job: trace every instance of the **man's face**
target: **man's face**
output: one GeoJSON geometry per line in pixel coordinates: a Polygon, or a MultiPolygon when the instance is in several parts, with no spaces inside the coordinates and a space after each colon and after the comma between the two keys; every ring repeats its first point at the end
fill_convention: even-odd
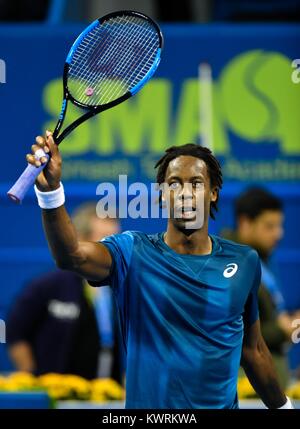
{"type": "Polygon", "coordinates": [[[96,216],[90,219],[90,233],[88,237],[86,239],[90,241],[98,241],[102,239],[103,237],[118,233],[120,232],[120,230],[118,222],[114,219],[101,219],[96,216]]]}
{"type": "Polygon", "coordinates": [[[186,231],[200,229],[209,217],[210,203],[217,200],[217,189],[211,189],[209,176],[205,162],[198,158],[191,156],[179,156],[170,162],[166,171],[165,182],[167,186],[167,191],[163,193],[163,197],[170,211],[170,219],[178,229],[186,231]]]}
{"type": "Polygon", "coordinates": [[[258,216],[254,220],[250,219],[244,219],[244,227],[251,242],[252,246],[261,251],[268,256],[276,246],[278,242],[283,236],[283,215],[281,211],[273,210],[265,210],[258,216]]]}

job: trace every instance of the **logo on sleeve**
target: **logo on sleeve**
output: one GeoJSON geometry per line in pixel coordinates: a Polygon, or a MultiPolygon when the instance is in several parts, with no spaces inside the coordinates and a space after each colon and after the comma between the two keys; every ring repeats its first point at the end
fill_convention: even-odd
{"type": "Polygon", "coordinates": [[[227,268],[224,270],[223,275],[225,278],[229,278],[233,276],[237,271],[238,269],[238,265],[235,263],[231,263],[226,265],[227,268]]]}
{"type": "Polygon", "coordinates": [[[55,318],[63,320],[73,320],[78,319],[80,312],[80,308],[76,303],[70,302],[64,302],[57,300],[53,300],[49,301],[48,308],[49,313],[55,318]]]}

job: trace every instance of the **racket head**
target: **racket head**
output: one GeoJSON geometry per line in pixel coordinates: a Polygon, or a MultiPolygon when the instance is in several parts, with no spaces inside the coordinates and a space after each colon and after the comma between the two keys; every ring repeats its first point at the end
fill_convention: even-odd
{"type": "Polygon", "coordinates": [[[69,99],[77,106],[90,109],[105,110],[123,101],[138,92],[153,75],[159,65],[163,43],[163,36],[157,23],[147,16],[139,12],[123,10],[111,13],[94,21],[80,34],[73,44],[67,57],[64,69],[64,78],[65,98],[69,99]]]}

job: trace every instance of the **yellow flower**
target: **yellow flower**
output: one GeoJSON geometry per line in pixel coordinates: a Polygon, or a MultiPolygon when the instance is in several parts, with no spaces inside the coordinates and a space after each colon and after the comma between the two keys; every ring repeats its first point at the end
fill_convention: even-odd
{"type": "Polygon", "coordinates": [[[103,403],[107,401],[107,400],[106,396],[100,392],[94,391],[91,392],[90,401],[101,403],[103,403]]]}
{"type": "Polygon", "coordinates": [[[50,397],[57,400],[60,399],[60,400],[67,399],[70,397],[70,390],[67,386],[59,385],[55,385],[57,386],[52,386],[47,388],[47,392],[50,397]]]}
{"type": "Polygon", "coordinates": [[[62,382],[64,376],[61,374],[51,373],[47,373],[49,374],[45,374],[38,377],[38,380],[39,384],[44,385],[42,386],[54,385],[62,382]]]}
{"type": "Polygon", "coordinates": [[[64,377],[63,384],[71,389],[75,398],[82,399],[88,399],[90,395],[91,386],[89,381],[81,377],[73,375],[65,375],[64,377]]]}
{"type": "Polygon", "coordinates": [[[23,372],[15,372],[17,373],[13,373],[6,377],[0,377],[0,390],[3,391],[24,391],[36,390],[38,386],[37,385],[35,377],[32,374],[23,372]]]}
{"type": "Polygon", "coordinates": [[[52,373],[45,374],[35,378],[33,375],[28,373],[16,372],[7,377],[0,376],[0,390],[14,392],[12,391],[45,390],[51,398],[56,400],[71,399],[88,400],[100,402],[105,402],[111,400],[121,400],[125,398],[125,391],[118,383],[111,379],[98,379],[90,381],[75,375],[67,375],[52,373]]]}
{"type": "Polygon", "coordinates": [[[107,379],[103,378],[104,379],[97,379],[92,381],[91,384],[92,392],[92,396],[96,397],[94,396],[100,395],[105,396],[107,400],[121,400],[125,398],[125,392],[123,388],[115,381],[111,379],[107,379]]]}
{"type": "Polygon", "coordinates": [[[298,381],[289,387],[286,392],[287,396],[288,396],[294,399],[300,399],[300,382],[298,381]]]}
{"type": "Polygon", "coordinates": [[[38,377],[38,381],[40,386],[46,390],[50,396],[54,399],[66,399],[71,396],[71,390],[68,386],[64,384],[63,379],[64,381],[64,376],[61,374],[49,373],[38,377]]]}
{"type": "Polygon", "coordinates": [[[29,390],[37,386],[37,382],[35,377],[30,373],[24,372],[17,372],[10,374],[7,378],[7,382],[10,384],[18,386],[19,389],[24,390],[22,389],[29,390]]]}
{"type": "Polygon", "coordinates": [[[257,396],[256,392],[255,391],[249,381],[247,377],[240,377],[238,380],[237,390],[238,392],[238,397],[241,399],[249,398],[253,398],[257,396]]]}
{"type": "Polygon", "coordinates": [[[6,378],[1,376],[0,377],[0,391],[3,390],[5,390],[6,380],[6,378]]]}

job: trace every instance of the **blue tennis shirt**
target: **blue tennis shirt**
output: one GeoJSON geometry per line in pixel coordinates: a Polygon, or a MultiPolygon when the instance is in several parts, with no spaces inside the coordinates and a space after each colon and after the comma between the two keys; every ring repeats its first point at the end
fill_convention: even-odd
{"type": "Polygon", "coordinates": [[[261,273],[259,258],[256,251],[247,246],[234,243],[216,236],[211,236],[213,244],[212,254],[206,255],[181,255],[172,250],[163,240],[163,234],[148,235],[140,232],[127,231],[123,233],[110,236],[101,241],[111,253],[113,262],[109,278],[100,284],[110,284],[117,302],[123,339],[127,357],[126,386],[126,408],[171,408],[175,409],[218,408],[237,408],[237,379],[241,353],[244,325],[254,323],[258,317],[257,294],[261,273]]]}

